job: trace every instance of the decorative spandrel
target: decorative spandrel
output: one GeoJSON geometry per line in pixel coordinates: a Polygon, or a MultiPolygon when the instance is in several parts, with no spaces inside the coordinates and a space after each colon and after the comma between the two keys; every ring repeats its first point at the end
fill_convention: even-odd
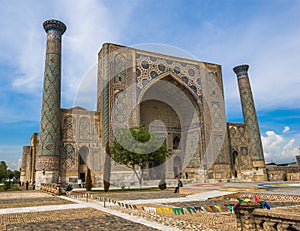
{"type": "Polygon", "coordinates": [[[137,96],[139,95],[142,89],[146,87],[151,81],[159,76],[164,73],[169,72],[173,74],[179,78],[182,82],[185,85],[193,91],[198,98],[201,94],[201,86],[200,69],[199,65],[197,65],[190,63],[173,60],[164,58],[156,57],[148,55],[140,54],[136,53],[136,70],[137,92],[137,96]]]}

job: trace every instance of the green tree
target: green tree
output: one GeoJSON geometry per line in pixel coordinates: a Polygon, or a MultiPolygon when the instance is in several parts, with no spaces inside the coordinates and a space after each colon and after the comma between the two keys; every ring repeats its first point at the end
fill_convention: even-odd
{"type": "Polygon", "coordinates": [[[1,161],[0,164],[0,181],[1,181],[6,178],[8,177],[7,174],[7,166],[5,161],[1,161]]]}
{"type": "Polygon", "coordinates": [[[13,173],[14,177],[18,179],[20,178],[20,171],[16,170],[14,170],[13,173]]]}
{"type": "Polygon", "coordinates": [[[7,176],[10,180],[11,179],[14,177],[14,172],[9,169],[7,171],[7,176]]]}
{"type": "Polygon", "coordinates": [[[87,169],[86,178],[85,187],[87,191],[90,191],[92,187],[92,182],[90,169],[89,168],[87,169]]]}
{"type": "Polygon", "coordinates": [[[111,166],[111,162],[110,151],[109,144],[107,141],[106,148],[105,159],[104,168],[103,179],[104,187],[104,191],[107,192],[108,192],[110,185],[111,166]]]}
{"type": "Polygon", "coordinates": [[[162,163],[165,159],[167,155],[167,150],[165,145],[161,144],[158,136],[153,133],[149,132],[147,127],[143,126],[139,126],[137,127],[133,127],[128,130],[127,128],[119,128],[117,131],[119,141],[115,140],[111,148],[111,155],[112,159],[118,163],[126,166],[132,169],[138,179],[140,187],[141,189],[144,172],[148,162],[153,161],[162,163]],[[126,148],[121,144],[126,144],[126,148]]]}

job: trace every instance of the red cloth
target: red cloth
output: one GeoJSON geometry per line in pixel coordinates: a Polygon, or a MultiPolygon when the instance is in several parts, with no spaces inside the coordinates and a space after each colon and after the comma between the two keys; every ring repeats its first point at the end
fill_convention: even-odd
{"type": "Polygon", "coordinates": [[[254,198],[255,202],[260,203],[261,201],[256,194],[254,194],[254,198]]]}

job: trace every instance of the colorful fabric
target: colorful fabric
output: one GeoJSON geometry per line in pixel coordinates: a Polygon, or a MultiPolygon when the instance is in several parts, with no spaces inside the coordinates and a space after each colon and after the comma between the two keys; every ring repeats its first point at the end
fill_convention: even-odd
{"type": "Polygon", "coordinates": [[[219,205],[215,205],[216,209],[217,207],[218,212],[222,212],[221,206],[219,205]]]}
{"type": "Polygon", "coordinates": [[[225,211],[228,212],[229,211],[228,206],[227,204],[224,204],[225,211]]]}
{"type": "Polygon", "coordinates": [[[210,212],[214,212],[214,210],[212,206],[206,206],[206,207],[210,212]]]}
{"type": "Polygon", "coordinates": [[[156,212],[161,214],[162,212],[162,208],[156,208],[156,212]]]}
{"type": "Polygon", "coordinates": [[[261,201],[256,194],[254,194],[254,198],[255,202],[260,203],[261,201]]]}

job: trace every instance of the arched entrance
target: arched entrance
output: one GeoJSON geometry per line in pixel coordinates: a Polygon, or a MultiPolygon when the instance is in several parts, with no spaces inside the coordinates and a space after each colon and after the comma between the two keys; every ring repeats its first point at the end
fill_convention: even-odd
{"type": "MultiPolygon", "coordinates": [[[[189,163],[185,163],[185,158],[189,151],[186,150],[186,145],[187,137],[192,130],[194,132],[200,128],[199,117],[199,108],[197,100],[188,87],[179,79],[171,74],[169,74],[161,77],[158,77],[145,87],[141,93],[139,99],[140,104],[139,111],[139,123],[146,126],[150,125],[158,135],[166,137],[165,143],[168,150],[169,158],[171,161],[166,165],[161,165],[161,163],[149,163],[149,179],[159,179],[162,172],[166,166],[166,177],[169,178],[179,177],[179,175],[189,163]],[[176,156],[173,161],[170,157],[176,153],[176,156]],[[152,170],[151,167],[156,169],[152,170]]],[[[200,145],[199,137],[195,136],[197,140],[193,144],[192,146],[200,145]]],[[[199,153],[197,153],[197,158],[199,158],[199,153]]],[[[201,150],[201,148],[197,148],[197,150],[201,150]]],[[[191,160],[191,155],[188,156],[191,160]]]]}
{"type": "Polygon", "coordinates": [[[86,146],[82,146],[79,150],[78,161],[78,175],[79,173],[78,179],[80,179],[78,183],[79,185],[81,179],[82,187],[85,181],[85,175],[87,171],[87,166],[89,155],[89,150],[86,146]]]}

